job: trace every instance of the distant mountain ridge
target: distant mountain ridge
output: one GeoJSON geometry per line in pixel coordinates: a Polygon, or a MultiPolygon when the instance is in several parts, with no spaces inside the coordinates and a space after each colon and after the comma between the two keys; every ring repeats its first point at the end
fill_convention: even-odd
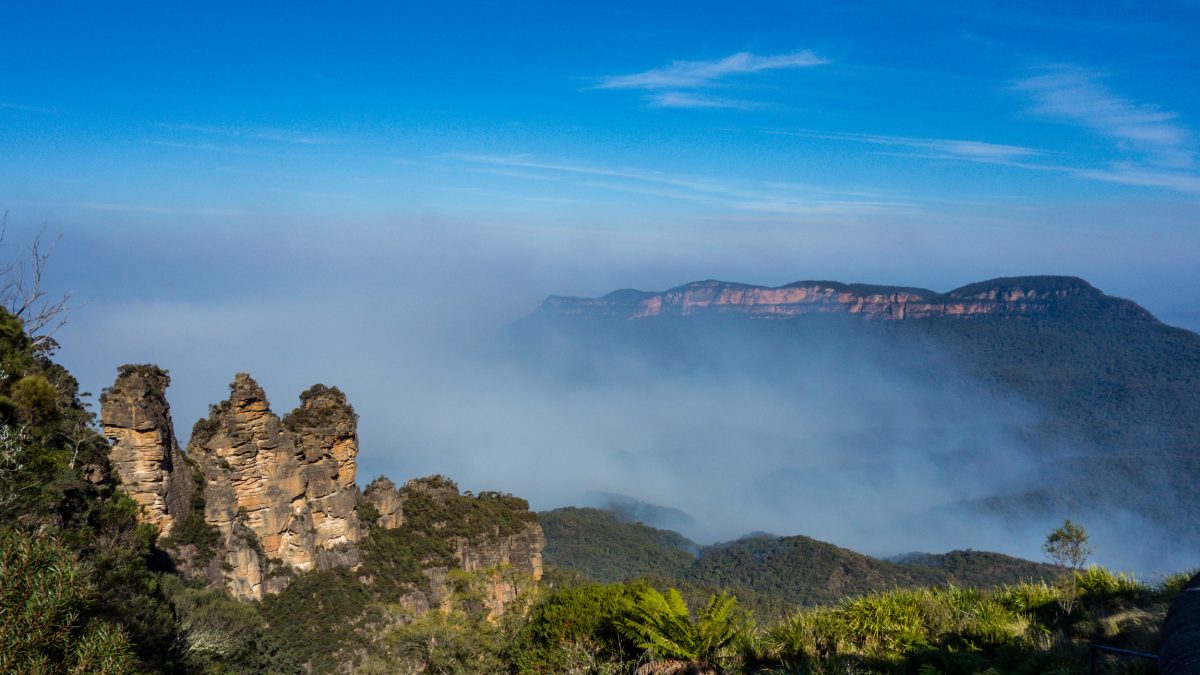
{"type": "Polygon", "coordinates": [[[549,564],[574,570],[595,581],[612,582],[649,577],[744,592],[749,591],[796,605],[826,604],[868,592],[933,584],[946,584],[982,588],[1023,581],[1054,579],[1063,572],[1060,568],[997,553],[959,550],[943,554],[915,553],[898,560],[881,560],[805,536],[756,535],[700,548],[678,533],[622,520],[615,514],[595,509],[567,507],[537,514],[546,536],[545,560],[549,564]]]}
{"type": "Polygon", "coordinates": [[[719,313],[738,313],[766,319],[776,319],[816,313],[857,315],[865,318],[888,320],[918,319],[936,316],[1045,315],[1081,306],[1098,306],[1132,319],[1156,321],[1150,313],[1130,301],[1105,295],[1083,279],[1067,276],[1028,276],[1000,278],[969,284],[945,293],[919,288],[809,280],[771,287],[713,280],[696,281],[661,292],[621,289],[597,298],[585,298],[551,295],[540,304],[538,313],[635,319],[663,316],[688,316],[719,313]]]}
{"type": "MultiPolygon", "coordinates": [[[[662,292],[621,290],[596,298],[548,297],[534,313],[511,326],[509,345],[518,360],[548,380],[573,386],[601,384],[636,391],[665,377],[689,387],[699,382],[718,392],[724,382],[755,383],[773,404],[790,405],[802,412],[823,394],[806,389],[809,383],[829,381],[845,400],[849,410],[869,433],[831,436],[825,445],[869,459],[876,447],[885,452],[914,428],[906,419],[877,417],[869,405],[878,380],[939,404],[911,419],[930,429],[930,443],[946,437],[970,440],[946,446],[932,464],[947,471],[946,485],[972,484],[981,461],[998,465],[1016,455],[1028,461],[1027,471],[986,493],[931,507],[906,525],[944,522],[980,513],[1009,523],[1052,522],[1068,514],[1109,530],[1108,539],[1125,542],[1158,535],[1157,543],[1122,564],[1160,569],[1200,555],[1200,500],[1193,483],[1200,470],[1200,334],[1165,324],[1133,301],[1107,295],[1086,281],[1069,275],[994,278],[941,293],[921,288],[805,281],[774,288],[709,280],[687,284],[662,292]],[[977,413],[987,419],[991,395],[1017,403],[1020,415],[996,414],[995,436],[978,435],[966,419],[977,413]],[[957,399],[948,388],[965,381],[987,396],[957,399]]],[[[804,455],[779,449],[774,456],[784,463],[796,458],[793,468],[777,465],[744,479],[756,495],[785,493],[799,484],[816,491],[842,468],[819,475],[804,466],[804,455]]],[[[669,440],[656,449],[675,462],[687,455],[669,456],[675,447],[699,447],[705,439],[665,424],[657,431],[669,440]]],[[[878,475],[870,461],[844,467],[858,486],[878,475]]]]}

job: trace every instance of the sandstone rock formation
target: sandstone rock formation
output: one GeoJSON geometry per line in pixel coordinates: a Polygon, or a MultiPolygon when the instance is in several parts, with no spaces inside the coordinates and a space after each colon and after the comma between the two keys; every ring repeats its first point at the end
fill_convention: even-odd
{"type": "MultiPolygon", "coordinates": [[[[301,394],[301,405],[281,419],[272,412],[263,388],[246,373],[235,376],[228,399],[211,407],[209,417],[196,423],[185,456],[176,442],[165,394],[170,377],[155,366],[123,366],[115,384],[101,396],[104,431],[112,441],[110,458],[121,487],[142,506],[141,520],[159,526],[164,535],[185,518],[194,541],[175,540],[169,547],[181,570],[227,588],[240,599],[257,599],[285,588],[294,572],[358,566],[362,556],[359,545],[368,531],[357,515],[360,496],[356,481],[358,445],[356,415],[340,390],[318,384],[301,394]]],[[[543,532],[523,500],[502,494],[461,495],[453,481],[436,476],[410,481],[401,489],[384,477],[373,482],[363,494],[378,514],[377,527],[394,530],[408,525],[404,507],[414,505],[421,524],[398,540],[435,542],[419,549],[442,551],[431,558],[419,560],[427,580],[428,595],[411,582],[407,594],[391,600],[421,611],[450,602],[452,566],[485,581],[484,602],[495,616],[525,587],[542,576],[543,532]]]]}
{"type": "Polygon", "coordinates": [[[286,586],[286,576],[271,576],[271,571],[305,571],[355,563],[359,557],[353,545],[362,535],[354,510],[358,492],[355,482],[357,446],[356,419],[340,391],[323,387],[310,389],[300,408],[289,416],[295,430],[288,429],[270,409],[264,390],[247,374],[236,375],[229,400],[213,407],[207,420],[197,424],[187,454],[196,462],[205,478],[205,520],[219,530],[231,571],[228,575],[231,591],[242,598],[257,598],[286,586]]]}
{"type": "Polygon", "coordinates": [[[393,482],[385,477],[381,476],[368,485],[363,492],[364,498],[375,507],[378,515],[378,526],[387,529],[395,529],[404,524],[403,513],[403,498],[393,482]]]}
{"type": "Polygon", "coordinates": [[[463,538],[454,540],[455,556],[461,568],[467,572],[483,572],[489,576],[486,596],[486,604],[493,617],[503,614],[506,605],[515,600],[528,581],[535,582],[541,579],[543,572],[542,552],[546,544],[544,533],[538,523],[532,521],[514,534],[498,536],[493,541],[473,542],[463,538]]]}
{"type": "MultiPolygon", "coordinates": [[[[634,319],[662,316],[688,316],[725,313],[744,314],[766,319],[791,317],[808,314],[844,314],[884,320],[900,320],[941,316],[1028,315],[1053,313],[1064,301],[1110,299],[1082,279],[1070,277],[1021,277],[997,279],[970,285],[943,294],[920,288],[889,287],[821,281],[802,281],[774,288],[709,280],[691,283],[659,293],[630,290],[617,291],[599,298],[549,297],[539,306],[539,312],[581,316],[601,316],[634,319]]],[[[1126,302],[1128,311],[1150,315],[1131,303],[1126,302]]]]}
{"type": "Polygon", "coordinates": [[[121,368],[116,383],[101,394],[103,432],[112,445],[110,462],[123,488],[141,507],[143,521],[158,526],[163,535],[168,535],[177,520],[186,515],[194,486],[191,470],[181,452],[175,436],[165,393],[171,379],[165,371],[150,365],[126,365],[121,368]]]}
{"type": "Polygon", "coordinates": [[[339,389],[316,385],[301,394],[301,405],[283,419],[284,425],[291,432],[302,458],[304,468],[305,496],[311,509],[315,535],[314,544],[319,555],[326,555],[336,547],[357,542],[363,533],[355,511],[359,492],[356,484],[358,447],[357,416],[339,389]]]}

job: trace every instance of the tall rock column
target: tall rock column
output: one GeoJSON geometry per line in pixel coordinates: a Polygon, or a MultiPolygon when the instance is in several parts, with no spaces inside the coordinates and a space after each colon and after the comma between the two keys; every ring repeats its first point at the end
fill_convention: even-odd
{"type": "Polygon", "coordinates": [[[301,394],[301,405],[284,418],[284,424],[291,433],[303,460],[305,495],[311,511],[319,566],[326,567],[357,562],[347,557],[345,545],[357,542],[362,536],[362,529],[355,510],[358,497],[356,481],[358,445],[357,430],[357,416],[341,391],[335,387],[316,385],[301,394]]]}
{"type": "Polygon", "coordinates": [[[153,365],[126,365],[121,367],[115,384],[101,393],[101,420],[104,434],[112,445],[109,457],[122,489],[141,507],[140,520],[158,526],[163,535],[169,534],[176,521],[186,515],[194,486],[191,470],[184,459],[175,436],[165,392],[171,381],[167,372],[153,365]]]}
{"type": "Polygon", "coordinates": [[[187,451],[205,476],[205,520],[217,528],[225,544],[231,590],[240,597],[260,599],[269,590],[266,575],[271,559],[291,569],[303,571],[315,568],[315,536],[310,508],[305,498],[305,483],[300,453],[278,417],[272,413],[264,391],[249,375],[242,373],[234,378],[229,399],[213,407],[207,420],[197,423],[187,451]]]}
{"type": "Polygon", "coordinates": [[[248,374],[238,374],[232,383],[230,399],[212,407],[208,419],[197,423],[187,452],[205,476],[206,521],[217,528],[224,545],[228,586],[239,597],[256,599],[287,586],[288,575],[275,573],[356,565],[360,559],[356,545],[363,533],[357,517],[357,417],[340,390],[317,384],[301,395],[301,405],[283,420],[272,412],[263,389],[248,374]]]}

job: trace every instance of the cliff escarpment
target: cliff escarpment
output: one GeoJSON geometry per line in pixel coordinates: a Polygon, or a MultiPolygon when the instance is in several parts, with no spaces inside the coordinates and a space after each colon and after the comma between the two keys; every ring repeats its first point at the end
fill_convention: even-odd
{"type": "Polygon", "coordinates": [[[639,319],[654,317],[682,317],[712,314],[740,314],[765,319],[779,319],[811,314],[842,314],[882,320],[907,320],[941,316],[956,317],[1049,315],[1085,304],[1105,304],[1130,317],[1153,320],[1149,314],[1133,303],[1107,296],[1083,280],[1074,277],[1034,276],[1003,278],[972,284],[944,293],[918,288],[849,284],[827,281],[800,281],[775,288],[710,280],[694,282],[661,292],[621,290],[596,298],[550,296],[539,305],[538,314],[639,319]]]}
{"type": "Polygon", "coordinates": [[[455,482],[440,476],[409,480],[401,489],[385,478],[377,479],[365,489],[364,496],[373,507],[376,526],[419,543],[416,547],[426,551],[422,560],[435,602],[444,604],[451,594],[449,571],[454,568],[467,576],[457,579],[460,585],[465,581],[474,587],[471,591],[493,617],[502,614],[506,605],[514,600],[528,583],[538,581],[543,575],[542,553],[546,543],[542,528],[524,500],[499,493],[461,494],[455,482]]]}
{"type": "Polygon", "coordinates": [[[157,526],[173,549],[179,568],[211,585],[222,585],[241,600],[258,599],[284,590],[298,573],[349,568],[362,576],[363,583],[386,587],[377,577],[392,576],[393,585],[417,611],[442,605],[452,592],[451,573],[475,574],[480,598],[492,614],[500,614],[526,583],[541,577],[542,532],[524,500],[496,493],[460,494],[455,483],[440,477],[415,480],[398,489],[388,478],[377,479],[363,494],[356,483],[358,447],[357,415],[339,389],[317,384],[300,395],[300,406],[281,418],[273,412],[263,388],[246,373],[235,376],[228,399],[212,406],[208,417],[197,422],[185,454],[175,436],[166,397],[168,373],[154,366],[123,366],[115,383],[101,396],[103,428],[112,445],[110,456],[118,484],[140,505],[139,520],[157,526]]]}

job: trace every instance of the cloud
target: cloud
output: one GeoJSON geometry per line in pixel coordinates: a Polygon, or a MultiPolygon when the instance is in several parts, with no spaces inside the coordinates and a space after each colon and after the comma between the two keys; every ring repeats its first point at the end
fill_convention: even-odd
{"type": "Polygon", "coordinates": [[[886,146],[909,148],[933,153],[935,157],[987,163],[1009,163],[1042,155],[1043,151],[1027,147],[970,140],[956,139],[921,138],[900,136],[856,133],[779,130],[774,130],[767,133],[818,139],[847,141],[886,146]]]}
{"type": "Polygon", "coordinates": [[[1041,74],[1018,81],[1015,88],[1032,96],[1034,101],[1033,112],[1046,117],[1079,124],[1117,142],[1120,148],[1143,153],[1152,163],[1178,168],[1191,167],[1194,163],[1194,153],[1191,148],[1192,133],[1177,121],[1178,115],[1151,104],[1137,103],[1115,95],[1105,88],[1094,73],[1070,66],[1056,66],[1041,74]]]}
{"type": "Polygon", "coordinates": [[[203,208],[167,207],[152,205],[124,204],[100,202],[84,202],[77,205],[88,210],[155,214],[166,215],[191,215],[227,217],[247,215],[247,212],[241,209],[221,208],[203,208]]]}
{"type": "Polygon", "coordinates": [[[807,49],[786,54],[763,56],[741,52],[716,60],[702,61],[676,61],[665,67],[632,74],[604,77],[593,89],[636,90],[651,92],[647,99],[649,107],[666,108],[705,108],[746,109],[758,107],[757,102],[700,95],[699,90],[719,85],[721,80],[734,76],[777,70],[813,67],[830,62],[807,49]]]}
{"type": "Polygon", "coordinates": [[[9,102],[4,102],[0,101],[0,109],[16,110],[16,111],[40,113],[55,115],[60,114],[56,109],[32,105],[9,102]]]}
{"type": "Polygon", "coordinates": [[[649,98],[650,106],[662,108],[718,108],[749,109],[759,106],[756,102],[733,99],[718,98],[677,91],[667,91],[653,94],[649,98]]]}
{"type": "Polygon", "coordinates": [[[638,194],[721,207],[736,210],[786,214],[877,213],[887,210],[911,212],[918,204],[888,199],[882,195],[818,189],[779,182],[743,185],[702,177],[673,174],[631,167],[606,167],[568,161],[550,161],[537,159],[529,155],[501,156],[478,154],[452,154],[447,157],[475,164],[531,170],[549,175],[578,176],[571,182],[581,187],[638,194]],[[834,199],[817,196],[821,194],[836,195],[842,198],[834,199]]]}
{"type": "Polygon", "coordinates": [[[909,149],[916,152],[896,153],[900,156],[923,159],[956,160],[999,165],[1034,171],[1055,172],[1084,179],[1136,187],[1149,187],[1189,193],[1200,193],[1200,174],[1183,170],[1169,170],[1127,162],[1114,162],[1103,168],[1080,168],[1046,161],[1050,153],[1044,150],[1022,146],[956,139],[921,138],[889,135],[801,130],[768,130],[770,134],[827,140],[844,141],[909,149]]]}
{"type": "Polygon", "coordinates": [[[192,133],[196,134],[255,140],[262,140],[274,142],[301,145],[324,145],[330,143],[330,139],[312,134],[268,128],[219,127],[203,125],[160,123],[159,127],[165,129],[192,133]]]}
{"type": "Polygon", "coordinates": [[[1133,186],[1155,187],[1200,194],[1200,175],[1193,173],[1174,171],[1163,171],[1145,168],[1134,165],[1117,163],[1104,170],[1079,170],[1075,174],[1085,178],[1133,186]]]}
{"type": "Polygon", "coordinates": [[[648,90],[694,88],[709,86],[726,76],[773,70],[808,67],[830,63],[826,60],[807,50],[772,56],[759,56],[746,52],[740,52],[721,59],[708,61],[677,61],[666,67],[628,75],[606,77],[596,88],[607,89],[644,89],[648,90]]]}
{"type": "Polygon", "coordinates": [[[266,153],[252,150],[242,147],[209,143],[194,143],[160,140],[151,140],[150,142],[154,144],[166,147],[190,150],[195,150],[254,156],[277,156],[272,153],[266,153]]]}

